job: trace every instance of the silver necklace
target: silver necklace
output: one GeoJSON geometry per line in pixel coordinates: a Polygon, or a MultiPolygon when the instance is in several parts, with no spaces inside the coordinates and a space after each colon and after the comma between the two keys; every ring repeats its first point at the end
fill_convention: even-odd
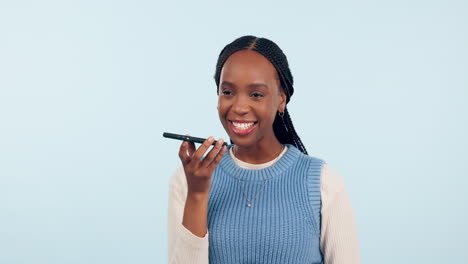
{"type": "MultiPolygon", "coordinates": [[[[249,199],[246,193],[240,180],[240,178],[238,174],[237,176],[238,184],[240,185],[242,192],[247,202],[247,206],[250,207],[252,207],[254,201],[262,191],[264,187],[267,183],[269,179],[269,177],[268,175],[266,179],[264,179],[264,183],[260,189],[256,194],[252,200],[249,199]]],[[[283,145],[283,148],[275,159],[276,159],[280,156],[283,151],[285,147],[285,145],[283,145]]],[[[233,150],[233,153],[236,158],[237,158],[234,152],[233,150]]]]}

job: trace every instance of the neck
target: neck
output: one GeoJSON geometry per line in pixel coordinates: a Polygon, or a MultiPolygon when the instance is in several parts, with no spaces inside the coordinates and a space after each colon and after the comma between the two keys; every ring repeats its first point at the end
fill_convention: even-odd
{"type": "Polygon", "coordinates": [[[236,158],[244,162],[252,164],[260,164],[268,162],[274,159],[279,156],[284,148],[283,144],[276,140],[274,143],[270,143],[266,146],[257,145],[249,146],[239,146],[237,145],[233,146],[233,152],[236,158]]]}

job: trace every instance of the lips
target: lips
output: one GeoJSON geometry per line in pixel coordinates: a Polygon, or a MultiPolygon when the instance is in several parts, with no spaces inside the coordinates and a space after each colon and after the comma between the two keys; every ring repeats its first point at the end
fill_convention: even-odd
{"type": "Polygon", "coordinates": [[[236,134],[240,136],[244,136],[247,135],[253,131],[257,126],[257,121],[234,120],[233,120],[229,120],[229,125],[232,131],[236,134]]]}

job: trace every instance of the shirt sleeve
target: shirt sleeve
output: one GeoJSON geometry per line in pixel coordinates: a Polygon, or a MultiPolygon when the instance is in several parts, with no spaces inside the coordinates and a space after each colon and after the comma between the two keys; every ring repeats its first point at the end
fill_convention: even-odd
{"type": "Polygon", "coordinates": [[[168,213],[168,263],[173,264],[209,264],[208,255],[208,233],[202,238],[195,235],[182,224],[183,215],[187,193],[187,184],[184,171],[182,165],[176,169],[171,178],[169,186],[168,213]]]}
{"type": "Polygon", "coordinates": [[[322,203],[321,212],[321,233],[320,246],[323,258],[325,264],[332,264],[345,263],[350,264],[361,263],[357,226],[356,219],[352,206],[351,201],[346,191],[344,180],[335,170],[324,163],[321,174],[321,199],[322,203]]]}

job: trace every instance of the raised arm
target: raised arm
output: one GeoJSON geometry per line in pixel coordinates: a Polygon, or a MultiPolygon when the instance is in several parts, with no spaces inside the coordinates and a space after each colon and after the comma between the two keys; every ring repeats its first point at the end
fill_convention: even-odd
{"type": "Polygon", "coordinates": [[[220,139],[210,152],[202,160],[202,157],[213,141],[208,138],[196,151],[194,143],[182,142],[179,152],[179,156],[182,162],[183,166],[177,169],[172,178],[169,188],[168,215],[168,257],[169,263],[181,263],[208,264],[208,237],[207,224],[208,196],[211,184],[211,177],[215,168],[226,151],[226,147],[222,148],[223,141],[220,139]]]}

